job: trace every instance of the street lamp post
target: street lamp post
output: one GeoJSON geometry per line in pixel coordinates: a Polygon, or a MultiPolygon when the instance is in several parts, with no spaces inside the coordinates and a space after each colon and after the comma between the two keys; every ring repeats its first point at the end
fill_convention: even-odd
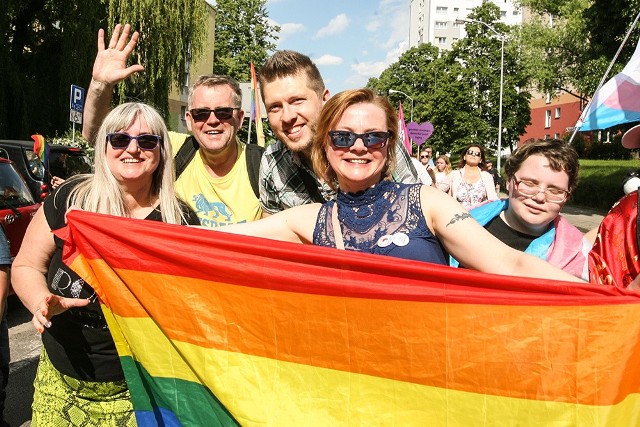
{"type": "Polygon", "coordinates": [[[401,94],[410,99],[411,103],[410,116],[410,121],[413,122],[413,115],[414,101],[412,97],[401,91],[392,89],[389,89],[388,93],[397,93],[401,94]]]}
{"type": "Polygon", "coordinates": [[[472,19],[456,19],[455,23],[478,23],[484,25],[501,39],[501,54],[500,77],[499,106],[498,138],[497,143],[497,166],[499,172],[501,169],[501,152],[502,134],[503,102],[504,78],[504,46],[506,35],[497,31],[494,27],[483,21],[472,19]]]}

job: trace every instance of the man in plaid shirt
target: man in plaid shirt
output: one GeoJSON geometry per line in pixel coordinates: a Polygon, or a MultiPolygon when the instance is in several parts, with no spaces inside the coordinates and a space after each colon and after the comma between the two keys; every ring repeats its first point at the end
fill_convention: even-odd
{"type": "MultiPolygon", "coordinates": [[[[335,193],[313,172],[310,159],[313,128],[323,106],[330,96],[317,67],[307,56],[297,52],[284,50],[276,52],[260,70],[259,77],[261,92],[271,127],[279,140],[267,148],[263,156],[260,167],[260,200],[264,217],[294,206],[329,200],[335,197],[335,193]]],[[[419,183],[417,173],[403,144],[398,144],[397,163],[393,175],[395,181],[410,183],[419,183]]]]}

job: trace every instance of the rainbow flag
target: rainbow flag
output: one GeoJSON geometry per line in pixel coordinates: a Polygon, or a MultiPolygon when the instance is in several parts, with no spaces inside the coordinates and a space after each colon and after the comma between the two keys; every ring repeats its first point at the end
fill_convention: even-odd
{"type": "Polygon", "coordinates": [[[259,101],[260,97],[255,70],[253,62],[252,61],[250,65],[251,71],[251,120],[254,120],[256,125],[256,133],[258,144],[263,147],[265,146],[265,138],[263,128],[259,101]]]}
{"type": "Polygon", "coordinates": [[[49,150],[49,146],[43,136],[39,134],[35,134],[30,137],[34,140],[34,146],[33,150],[35,154],[41,161],[45,168],[47,168],[48,164],[49,150]]]}
{"type": "Polygon", "coordinates": [[[402,105],[399,101],[399,109],[398,113],[399,121],[399,141],[402,142],[410,156],[411,157],[413,151],[410,136],[407,129],[406,125],[402,105]]]}
{"type": "Polygon", "coordinates": [[[391,258],[312,246],[304,246],[154,222],[119,218],[72,210],[65,233],[65,260],[97,291],[121,357],[139,424],[199,426],[228,425],[320,425],[470,426],[479,425],[628,426],[640,424],[640,295],[624,289],[490,275],[412,261],[394,262],[391,258]]]}
{"type": "Polygon", "coordinates": [[[638,94],[640,90],[640,43],[636,48],[631,59],[621,72],[605,83],[594,95],[587,108],[576,125],[580,131],[585,131],[603,129],[622,124],[640,121],[640,98],[638,94]]]}

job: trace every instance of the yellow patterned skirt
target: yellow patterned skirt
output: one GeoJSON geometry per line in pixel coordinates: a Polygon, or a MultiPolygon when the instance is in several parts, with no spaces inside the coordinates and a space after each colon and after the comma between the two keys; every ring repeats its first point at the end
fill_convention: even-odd
{"type": "Polygon", "coordinates": [[[52,364],[43,348],[34,384],[35,391],[32,409],[32,427],[67,426],[137,426],[130,398],[130,394],[125,381],[107,382],[92,382],[78,380],[60,373],[52,364]]]}

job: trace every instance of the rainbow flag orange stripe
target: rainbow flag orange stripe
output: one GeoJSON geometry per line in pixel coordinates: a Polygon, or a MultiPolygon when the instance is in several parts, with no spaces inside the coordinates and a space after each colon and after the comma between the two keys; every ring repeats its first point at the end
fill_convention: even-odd
{"type": "Polygon", "coordinates": [[[301,246],[224,233],[74,211],[70,214],[65,259],[99,294],[123,364],[140,424],[223,425],[608,425],[636,425],[640,424],[640,298],[637,294],[618,289],[493,275],[312,246],[301,246]]]}

